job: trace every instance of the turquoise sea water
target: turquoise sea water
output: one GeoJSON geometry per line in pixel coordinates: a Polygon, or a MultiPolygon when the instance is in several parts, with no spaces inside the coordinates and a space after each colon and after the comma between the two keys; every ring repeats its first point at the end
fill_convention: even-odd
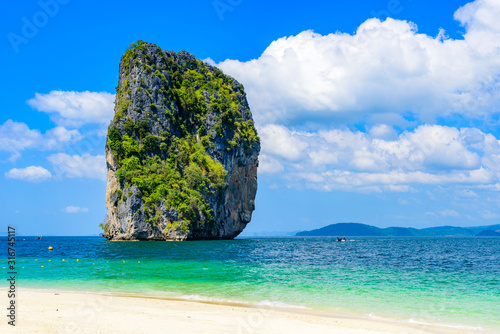
{"type": "MultiPolygon", "coordinates": [[[[327,311],[337,311],[460,326],[500,329],[500,238],[448,237],[350,237],[347,242],[337,242],[335,238],[323,237],[292,238],[255,238],[224,241],[176,242],[110,242],[103,238],[73,237],[44,237],[41,241],[31,237],[17,237],[17,283],[19,287],[32,288],[138,293],[158,296],[245,302],[269,305],[312,308],[327,311]],[[53,251],[48,251],[49,246],[55,247],[53,251]]],[[[0,259],[7,267],[7,242],[5,236],[1,240],[0,259]]],[[[6,287],[6,280],[2,279],[0,285],[6,287]]]]}

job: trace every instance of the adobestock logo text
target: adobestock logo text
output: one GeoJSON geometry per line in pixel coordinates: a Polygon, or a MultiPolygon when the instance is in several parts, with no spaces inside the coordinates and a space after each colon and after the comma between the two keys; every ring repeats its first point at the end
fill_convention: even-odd
{"type": "Polygon", "coordinates": [[[30,40],[36,37],[40,30],[48,24],[51,18],[54,18],[59,12],[62,5],[68,4],[71,0],[41,0],[37,3],[40,9],[37,11],[30,17],[23,16],[21,19],[21,27],[19,32],[8,32],[7,37],[15,53],[18,54],[20,45],[28,44],[30,40]]]}

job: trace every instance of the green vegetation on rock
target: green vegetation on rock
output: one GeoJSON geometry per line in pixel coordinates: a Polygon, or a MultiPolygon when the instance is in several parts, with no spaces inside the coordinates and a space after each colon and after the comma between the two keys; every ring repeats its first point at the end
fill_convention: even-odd
{"type": "Polygon", "coordinates": [[[126,182],[138,186],[142,193],[142,198],[146,205],[146,212],[149,222],[153,224],[160,218],[156,214],[159,205],[163,203],[168,209],[176,210],[180,213],[182,220],[188,224],[195,221],[211,222],[212,216],[204,197],[220,190],[224,185],[226,172],[221,164],[206,154],[205,148],[190,135],[183,138],[174,138],[171,142],[164,137],[158,137],[148,133],[141,144],[128,135],[120,135],[118,130],[111,128],[108,143],[115,155],[116,162],[120,167],[117,172],[118,181],[122,184],[126,182]],[[167,159],[163,160],[157,155],[150,156],[150,153],[159,147],[160,142],[167,145],[167,159]]]}
{"type": "MultiPolygon", "coordinates": [[[[216,126],[217,132],[222,138],[223,134],[223,126],[232,139],[227,141],[227,143],[233,142],[237,144],[243,143],[246,149],[251,149],[255,143],[260,141],[255,129],[253,119],[244,120],[241,116],[242,111],[250,115],[249,107],[238,102],[246,96],[241,85],[235,85],[234,79],[225,75],[217,68],[208,66],[184,51],[178,54],[186,56],[186,60],[180,65],[179,60],[167,55],[160,48],[157,53],[165,64],[159,69],[145,48],[146,42],[139,41],[131,44],[121,61],[126,75],[130,74],[131,62],[139,62],[144,61],[149,62],[148,66],[155,69],[154,75],[161,79],[160,91],[166,95],[163,102],[168,103],[162,105],[169,120],[173,125],[181,130],[181,136],[191,132],[195,129],[203,126],[206,114],[210,112],[217,113],[219,120],[216,126]],[[168,102],[174,103],[179,112],[176,116],[169,107],[168,102]],[[170,77],[168,81],[165,73],[170,77]]],[[[117,87],[117,104],[114,122],[118,122],[125,116],[130,106],[130,100],[131,91],[128,78],[122,82],[121,87],[117,87]]],[[[150,110],[156,110],[158,106],[150,103],[150,110]]],[[[142,89],[152,89],[141,82],[142,89]]]]}
{"type": "Polygon", "coordinates": [[[172,53],[141,41],[132,44],[123,57],[120,66],[120,83],[117,89],[115,116],[108,130],[107,144],[118,167],[116,174],[119,185],[117,196],[122,202],[132,197],[132,193],[122,194],[122,189],[138,186],[143,203],[146,222],[154,226],[159,223],[165,209],[177,213],[180,220],[172,222],[170,229],[180,228],[185,234],[193,224],[213,224],[213,212],[209,204],[209,199],[219,195],[225,184],[227,172],[217,157],[216,146],[227,152],[239,149],[250,151],[260,144],[242,86],[232,78],[223,74],[219,69],[209,66],[186,52],[172,53]]]}

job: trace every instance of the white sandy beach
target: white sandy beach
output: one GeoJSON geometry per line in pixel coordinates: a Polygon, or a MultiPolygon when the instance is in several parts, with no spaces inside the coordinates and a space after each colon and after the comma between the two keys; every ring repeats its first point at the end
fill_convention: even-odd
{"type": "MultiPolygon", "coordinates": [[[[21,290],[18,295],[17,304],[17,316],[15,329],[8,325],[5,315],[0,324],[0,333],[184,333],[191,333],[309,333],[368,334],[395,333],[421,334],[428,333],[467,333],[471,331],[445,327],[415,324],[311,311],[260,307],[237,304],[223,304],[133,296],[128,295],[36,290],[21,290]]],[[[8,303],[6,294],[1,295],[2,306],[8,303]]]]}

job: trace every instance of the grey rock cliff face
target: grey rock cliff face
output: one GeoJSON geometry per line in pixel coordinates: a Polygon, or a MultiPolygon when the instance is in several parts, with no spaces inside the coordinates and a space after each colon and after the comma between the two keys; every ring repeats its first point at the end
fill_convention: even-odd
{"type": "MultiPolygon", "coordinates": [[[[252,116],[241,84],[209,65],[184,52],[176,53],[163,50],[153,44],[139,42],[122,57],[115,106],[115,117],[109,126],[106,150],[107,177],[106,202],[108,213],[103,235],[110,240],[177,240],[230,239],[236,237],[251,220],[257,188],[257,172],[260,144],[253,125],[252,116]],[[138,144],[141,167],[136,167],[141,173],[152,160],[159,166],[175,166],[182,177],[186,177],[187,171],[172,154],[179,154],[179,139],[185,140],[189,137],[197,148],[203,143],[205,154],[225,169],[223,185],[215,186],[209,184],[200,191],[201,197],[193,195],[187,201],[192,219],[187,219],[186,209],[168,197],[179,189],[167,189],[159,200],[151,201],[158,185],[152,190],[130,175],[138,175],[136,171],[126,173],[129,169],[127,159],[127,141],[138,144]]],[[[185,194],[198,194],[187,189],[185,194]]],[[[173,183],[166,178],[165,184],[173,183]]]]}

